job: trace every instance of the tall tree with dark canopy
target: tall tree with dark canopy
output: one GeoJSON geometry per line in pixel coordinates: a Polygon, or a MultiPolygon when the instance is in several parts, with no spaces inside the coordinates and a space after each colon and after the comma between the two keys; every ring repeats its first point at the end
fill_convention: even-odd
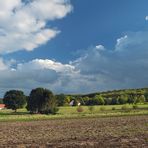
{"type": "Polygon", "coordinates": [[[4,96],[3,102],[5,105],[7,109],[11,109],[15,111],[16,113],[17,109],[23,108],[25,106],[26,102],[26,97],[23,92],[24,91],[16,90],[9,90],[11,91],[7,91],[4,96]]]}
{"type": "Polygon", "coordinates": [[[42,88],[35,88],[37,89],[33,89],[31,92],[27,102],[27,110],[31,112],[29,113],[35,113],[50,114],[54,114],[58,111],[57,107],[57,103],[56,99],[54,95],[50,90],[42,88]]]}

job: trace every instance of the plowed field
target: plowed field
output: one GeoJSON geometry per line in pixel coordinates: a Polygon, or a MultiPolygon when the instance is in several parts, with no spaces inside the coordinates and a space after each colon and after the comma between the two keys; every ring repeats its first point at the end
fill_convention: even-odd
{"type": "Polygon", "coordinates": [[[7,147],[5,148],[12,147],[17,148],[31,147],[29,148],[36,147],[34,148],[40,147],[44,148],[45,147],[77,147],[75,148],[84,147],[94,147],[99,148],[109,147],[113,148],[117,147],[117,148],[121,147],[126,148],[126,147],[135,148],[148,148],[148,116],[129,116],[125,117],[117,117],[95,118],[69,119],[63,119],[47,120],[41,121],[19,122],[0,122],[0,147],[7,147]]]}

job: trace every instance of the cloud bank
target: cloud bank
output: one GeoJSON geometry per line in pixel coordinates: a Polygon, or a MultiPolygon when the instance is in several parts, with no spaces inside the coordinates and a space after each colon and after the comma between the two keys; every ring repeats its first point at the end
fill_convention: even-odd
{"type": "Polygon", "coordinates": [[[107,49],[102,45],[98,45],[90,49],[84,50],[83,54],[77,59],[67,64],[63,64],[59,62],[46,59],[37,59],[24,63],[18,63],[15,68],[8,62],[6,62],[1,59],[0,62],[1,69],[0,70],[0,88],[10,89],[13,88],[25,90],[25,92],[29,92],[33,88],[40,86],[48,88],[52,90],[57,93],[63,92],[66,93],[85,93],[97,91],[102,90],[115,89],[128,88],[143,87],[148,86],[148,32],[129,32],[124,36],[118,39],[114,49],[107,49]]]}
{"type": "Polygon", "coordinates": [[[32,0],[28,1],[18,0],[1,0],[0,3],[0,54],[4,54],[13,52],[21,50],[25,50],[30,51],[36,48],[50,40],[56,36],[59,32],[57,29],[47,27],[47,22],[62,18],[66,16],[72,10],[72,6],[70,4],[68,0],[32,0]]]}
{"type": "MultiPolygon", "coordinates": [[[[123,36],[117,39],[114,49],[106,49],[106,47],[102,45],[97,45],[89,49],[85,49],[82,55],[77,59],[66,64],[48,59],[34,59],[27,62],[20,62],[13,60],[7,61],[0,57],[0,95],[2,96],[8,89],[20,89],[24,91],[28,94],[32,88],[41,87],[45,87],[57,93],[85,93],[98,91],[112,89],[132,88],[139,87],[144,87],[148,86],[148,32],[138,31],[140,32],[128,32],[123,36]]],[[[0,0],[0,55],[23,50],[31,51],[55,37],[60,32],[54,28],[47,27],[47,22],[62,18],[72,11],[72,7],[68,0],[0,0]]],[[[148,20],[148,16],[146,16],[145,20],[148,20]]]]}

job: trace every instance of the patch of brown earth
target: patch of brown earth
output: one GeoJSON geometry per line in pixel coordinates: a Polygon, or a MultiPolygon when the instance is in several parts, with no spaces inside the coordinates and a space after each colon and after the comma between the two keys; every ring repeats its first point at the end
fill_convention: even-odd
{"type": "Polygon", "coordinates": [[[103,148],[107,147],[112,148],[120,148],[118,147],[125,148],[148,148],[148,116],[133,116],[129,117],[121,117],[99,118],[94,118],[72,119],[61,119],[41,121],[23,122],[0,122],[0,147],[4,147],[9,148],[9,147],[27,148],[25,147],[32,148],[36,148],[40,147],[42,148],[51,147],[55,147],[64,148],[62,147],[71,148],[80,148],[78,147],[85,148],[90,147],[103,148]]]}

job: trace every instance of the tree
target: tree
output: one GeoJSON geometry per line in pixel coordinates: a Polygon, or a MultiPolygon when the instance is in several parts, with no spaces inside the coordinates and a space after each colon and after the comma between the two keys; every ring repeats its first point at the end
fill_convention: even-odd
{"type": "Polygon", "coordinates": [[[147,91],[144,95],[145,97],[145,101],[148,102],[148,93],[147,91]]]}
{"type": "Polygon", "coordinates": [[[137,104],[138,102],[138,98],[136,94],[134,97],[134,104],[137,104]]]}
{"type": "Polygon", "coordinates": [[[89,106],[90,104],[90,106],[95,105],[96,105],[96,103],[94,99],[95,98],[88,98],[88,101],[86,98],[85,104],[89,106]]]}
{"type": "Polygon", "coordinates": [[[81,98],[83,99],[82,105],[89,105],[89,102],[90,98],[86,96],[86,97],[81,98]]]}
{"type": "Polygon", "coordinates": [[[129,95],[127,102],[130,104],[133,104],[135,102],[135,98],[134,95],[129,95]]]}
{"type": "Polygon", "coordinates": [[[128,96],[125,94],[123,95],[121,95],[118,99],[119,104],[126,104],[128,100],[128,96]]]}
{"type": "Polygon", "coordinates": [[[57,100],[58,106],[64,106],[65,102],[65,97],[67,97],[63,94],[60,94],[56,96],[57,100]]]}
{"type": "Polygon", "coordinates": [[[92,106],[93,105],[104,105],[105,103],[104,99],[101,95],[97,95],[93,98],[90,98],[86,97],[85,99],[87,100],[85,104],[88,105],[92,106]],[[88,99],[89,99],[89,100],[88,101],[88,99]]]}
{"type": "Polygon", "coordinates": [[[140,103],[144,103],[145,101],[145,96],[143,95],[141,95],[135,99],[135,104],[140,103]]]}
{"type": "Polygon", "coordinates": [[[96,95],[94,99],[94,101],[97,103],[94,105],[104,105],[105,103],[104,98],[100,95],[96,95]]]}
{"type": "Polygon", "coordinates": [[[34,113],[49,114],[54,114],[58,111],[57,107],[57,103],[56,99],[54,95],[50,90],[42,88],[35,88],[37,89],[33,89],[31,92],[27,102],[27,110],[31,112],[29,113],[34,113]]]}
{"type": "Polygon", "coordinates": [[[66,96],[64,102],[65,105],[69,105],[70,101],[71,101],[71,97],[70,96],[66,96]]]}
{"type": "Polygon", "coordinates": [[[104,101],[105,101],[105,105],[111,105],[112,101],[112,98],[105,98],[104,101]]]}
{"type": "Polygon", "coordinates": [[[112,102],[111,103],[112,105],[116,105],[119,104],[118,99],[119,98],[112,98],[112,102]]]}
{"type": "Polygon", "coordinates": [[[17,109],[23,108],[25,106],[26,102],[26,97],[23,92],[24,91],[14,90],[9,90],[11,91],[7,91],[4,96],[3,102],[8,110],[9,109],[15,110],[16,113],[17,109]]]}

